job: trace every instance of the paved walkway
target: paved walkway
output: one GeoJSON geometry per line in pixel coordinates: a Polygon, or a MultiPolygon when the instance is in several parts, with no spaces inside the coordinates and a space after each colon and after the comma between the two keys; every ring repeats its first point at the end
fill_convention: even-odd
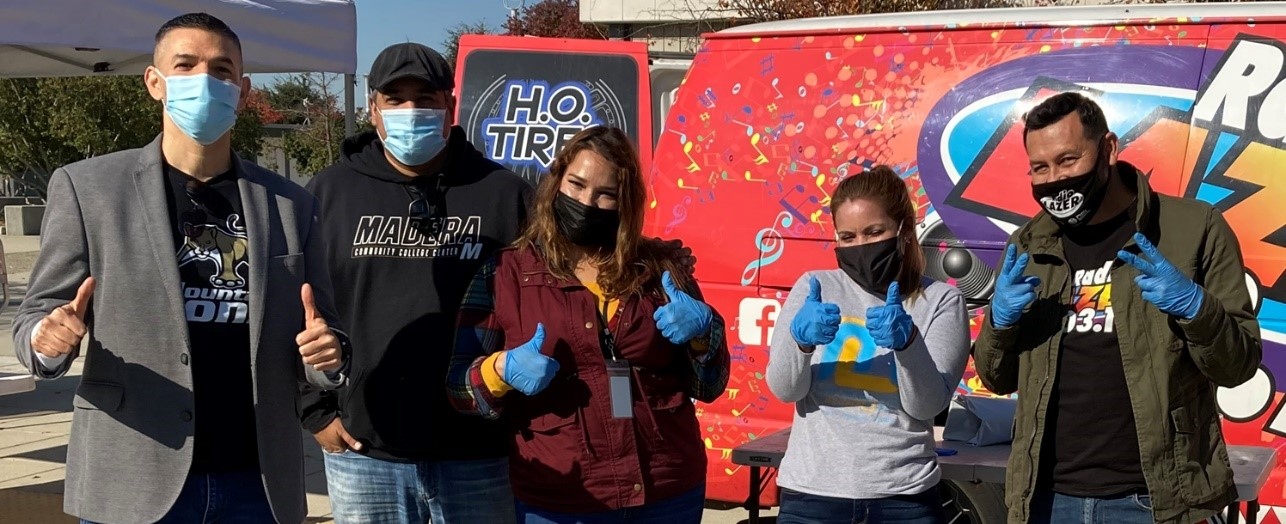
{"type": "MultiPolygon", "coordinates": [[[[71,402],[81,374],[81,367],[78,361],[65,379],[50,381],[37,381],[35,391],[0,397],[0,523],[45,524],[77,523],[75,519],[62,512],[65,462],[72,414],[71,402]]],[[[11,302],[0,310],[0,373],[25,373],[14,355],[11,332],[13,316],[24,292],[29,272],[39,248],[38,237],[0,236],[3,241],[10,275],[11,302]]],[[[332,523],[320,450],[313,439],[301,430],[301,439],[305,442],[306,458],[305,465],[309,523],[332,523]]],[[[702,523],[732,524],[744,521],[747,512],[739,508],[727,509],[708,508],[702,523]]],[[[775,510],[763,513],[773,516],[775,510]]]]}

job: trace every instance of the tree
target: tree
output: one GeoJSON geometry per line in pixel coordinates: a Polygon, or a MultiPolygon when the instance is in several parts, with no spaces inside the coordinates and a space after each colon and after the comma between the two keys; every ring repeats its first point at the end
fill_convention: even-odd
{"type": "Polygon", "coordinates": [[[528,35],[542,37],[576,38],[587,39],[606,39],[606,35],[595,25],[580,22],[579,0],[541,0],[540,2],[524,7],[521,14],[516,18],[510,18],[506,23],[506,28],[511,35],[528,35]]]}
{"type": "Polygon", "coordinates": [[[480,20],[471,24],[462,22],[457,24],[449,29],[447,36],[442,43],[444,56],[454,68],[458,59],[459,45],[460,38],[464,35],[479,34],[483,35],[496,33],[484,20],[480,20]]]}
{"type": "Polygon", "coordinates": [[[339,160],[340,148],[344,138],[344,116],[339,107],[339,98],[332,86],[340,79],[339,75],[324,73],[309,73],[292,75],[272,86],[267,93],[267,99],[275,111],[282,115],[282,123],[298,126],[295,130],[286,134],[282,143],[283,148],[297,164],[298,171],[305,173],[315,173],[339,160]]]}
{"type": "MultiPolygon", "coordinates": [[[[92,77],[0,79],[0,175],[16,184],[24,194],[45,197],[49,175],[58,167],[84,159],[125,149],[141,147],[152,141],[161,130],[162,105],[150,97],[140,76],[96,76],[92,77]]],[[[243,112],[232,132],[234,150],[253,161],[261,147],[263,118],[256,105],[243,112]]],[[[258,94],[252,89],[246,102],[254,101],[258,94]]]]}

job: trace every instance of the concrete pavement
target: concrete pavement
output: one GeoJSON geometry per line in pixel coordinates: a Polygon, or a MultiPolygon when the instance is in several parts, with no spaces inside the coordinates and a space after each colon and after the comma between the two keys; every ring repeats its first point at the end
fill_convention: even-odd
{"type": "MultiPolygon", "coordinates": [[[[0,397],[0,523],[45,524],[77,523],[76,519],[62,513],[65,462],[72,415],[71,402],[81,374],[81,367],[78,361],[66,378],[53,381],[37,381],[35,391],[0,397]]],[[[25,290],[25,285],[39,248],[39,237],[0,236],[5,251],[11,290],[9,303],[0,310],[0,373],[25,373],[14,355],[11,332],[13,316],[25,290]]],[[[320,450],[310,436],[301,430],[306,452],[305,465],[309,523],[332,522],[320,450]]],[[[712,524],[731,524],[745,522],[748,513],[742,508],[724,509],[726,505],[712,503],[707,505],[702,522],[712,524]]],[[[776,515],[774,509],[763,512],[765,516],[776,515]]]]}

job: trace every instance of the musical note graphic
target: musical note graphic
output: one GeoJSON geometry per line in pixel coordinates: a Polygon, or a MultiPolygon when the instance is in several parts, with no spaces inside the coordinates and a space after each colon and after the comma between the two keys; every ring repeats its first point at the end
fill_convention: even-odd
{"type": "Polygon", "coordinates": [[[745,180],[749,182],[764,182],[767,180],[763,179],[753,178],[750,170],[746,170],[744,174],[745,180]]]}
{"type": "MultiPolygon", "coordinates": [[[[685,155],[692,162],[687,168],[688,172],[692,173],[700,170],[701,168],[691,154],[694,144],[691,142],[685,142],[683,149],[685,155]]],[[[680,178],[680,186],[682,186],[682,182],[680,178]]]]}
{"type": "Polygon", "coordinates": [[[686,207],[691,204],[692,200],[690,196],[685,196],[680,204],[676,204],[672,210],[674,219],[669,222],[664,230],[664,234],[669,234],[673,229],[686,220],[687,216],[686,207]]]}
{"type": "Polygon", "coordinates": [[[735,83],[732,89],[732,94],[736,95],[740,93],[742,87],[740,83],[735,83]]]}
{"type": "MultiPolygon", "coordinates": [[[[795,193],[803,195],[805,191],[805,187],[801,184],[796,186],[790,193],[779,200],[780,205],[784,207],[790,215],[805,223],[809,222],[809,216],[799,208],[801,205],[788,200],[795,193]]],[[[791,227],[791,224],[785,224],[786,227],[791,227]]],[[[807,201],[806,198],[801,200],[807,201]]]]}
{"type": "Polygon", "coordinates": [[[774,67],[773,62],[774,56],[771,54],[769,54],[760,61],[761,69],[761,76],[766,76],[774,71],[774,67]]]}
{"type": "Polygon", "coordinates": [[[729,115],[725,114],[725,122],[738,124],[746,128],[746,136],[752,136],[754,133],[754,129],[752,125],[734,119],[729,115]]]}
{"type": "Polygon", "coordinates": [[[757,147],[761,139],[761,134],[756,133],[751,137],[751,142],[752,148],[756,150],[760,154],[755,160],[755,165],[762,165],[768,163],[768,159],[766,155],[757,147]]]}
{"type": "MultiPolygon", "coordinates": [[[[828,194],[824,186],[826,182],[827,178],[825,175],[817,175],[815,181],[817,187],[821,190],[823,194],[828,194]]],[[[830,204],[831,200],[830,196],[828,195],[819,203],[822,206],[826,206],[830,204]]]]}
{"type": "Polygon", "coordinates": [[[799,169],[798,165],[801,164],[810,168],[809,172],[810,176],[817,176],[819,171],[817,166],[809,163],[802,160],[797,160],[791,163],[791,172],[806,172],[800,169],[799,169]]]}
{"type": "Polygon", "coordinates": [[[704,92],[698,95],[698,102],[703,106],[708,109],[715,107],[717,101],[717,97],[712,88],[707,88],[704,92]]]}
{"type": "Polygon", "coordinates": [[[678,182],[678,187],[681,189],[685,189],[690,190],[697,191],[699,188],[692,186],[686,186],[683,179],[679,178],[677,182],[678,182]]]}
{"type": "Polygon", "coordinates": [[[774,78],[771,82],[771,86],[773,90],[777,93],[776,99],[780,99],[784,97],[784,96],[778,88],[779,78],[774,78]]]}
{"type": "Polygon", "coordinates": [[[728,394],[728,398],[731,400],[735,400],[736,396],[740,393],[740,389],[729,388],[725,390],[728,394]]]}
{"type": "Polygon", "coordinates": [[[789,228],[794,222],[793,216],[787,212],[780,212],[771,227],[761,229],[755,236],[755,245],[760,255],[748,264],[744,270],[741,278],[742,286],[750,285],[758,277],[760,269],[777,261],[781,256],[784,250],[784,240],[777,227],[789,228]]]}

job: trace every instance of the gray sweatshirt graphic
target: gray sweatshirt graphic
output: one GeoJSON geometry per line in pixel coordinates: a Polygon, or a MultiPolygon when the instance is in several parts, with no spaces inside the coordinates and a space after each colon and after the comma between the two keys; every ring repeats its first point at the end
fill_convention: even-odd
{"type": "Polygon", "coordinates": [[[779,315],[772,336],[767,376],[768,387],[782,401],[795,403],[796,409],[789,445],[779,471],[778,486],[805,493],[846,499],[868,499],[921,493],[933,488],[941,478],[934,449],[932,419],[948,405],[962,376],[969,352],[969,328],[964,298],[954,286],[927,280],[923,293],[913,300],[905,298],[902,305],[921,334],[901,353],[876,346],[865,326],[867,308],[884,305],[886,299],[867,293],[839,269],[806,273],[794,286],[779,315]],[[843,322],[832,344],[816,347],[811,354],[802,352],[791,335],[790,326],[809,293],[809,276],[818,277],[823,302],[838,304],[843,322]]]}

